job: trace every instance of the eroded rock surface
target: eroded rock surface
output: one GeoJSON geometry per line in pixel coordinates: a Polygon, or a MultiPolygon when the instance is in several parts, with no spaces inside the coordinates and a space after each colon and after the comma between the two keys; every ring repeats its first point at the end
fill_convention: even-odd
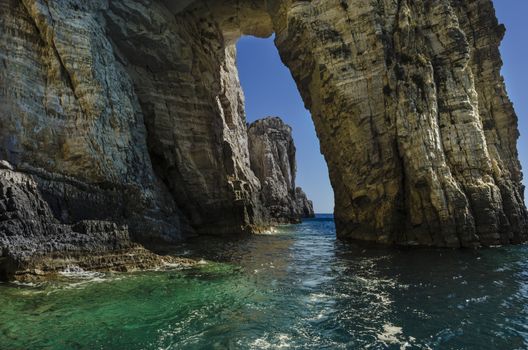
{"type": "Polygon", "coordinates": [[[527,239],[528,220],[515,144],[518,136],[516,116],[506,95],[503,81],[499,73],[501,64],[498,46],[504,30],[498,25],[491,0],[447,1],[370,1],[317,0],[309,2],[281,1],[272,6],[276,41],[283,60],[293,73],[305,102],[312,114],[328,166],[336,198],[335,217],[339,237],[393,244],[441,246],[453,247],[516,243],[527,239]]]}
{"type": "MultiPolygon", "coordinates": [[[[500,74],[501,62],[498,48],[505,29],[497,22],[491,0],[426,0],[422,1],[318,0],[309,1],[201,0],[108,0],[0,0],[0,159],[10,162],[13,171],[1,165],[3,182],[13,177],[9,171],[34,179],[32,196],[17,190],[23,203],[34,201],[19,219],[8,217],[1,234],[39,242],[39,237],[54,236],[57,227],[72,227],[80,222],[107,222],[110,227],[127,227],[132,241],[174,242],[194,234],[235,234],[253,232],[271,223],[260,197],[261,185],[251,168],[243,99],[235,63],[235,42],[242,35],[270,36],[272,32],[283,61],[290,69],[306,105],[310,109],[327,163],[336,198],[335,217],[339,237],[391,244],[458,247],[516,243],[527,240],[528,221],[516,144],[518,136],[517,119],[500,74]],[[43,202],[49,207],[44,222],[38,210],[43,202]]],[[[49,252],[65,250],[58,245],[49,252]]],[[[80,248],[88,243],[77,239],[80,248]]]]}
{"type": "Polygon", "coordinates": [[[315,213],[312,201],[308,199],[306,194],[301,187],[296,187],[295,192],[296,209],[296,213],[299,217],[304,218],[311,218],[315,217],[315,213]]]}
{"type": "Polygon", "coordinates": [[[120,224],[129,224],[133,236],[146,240],[156,239],[176,241],[192,230],[168,193],[165,186],[154,173],[147,147],[147,130],[131,80],[116,56],[99,13],[105,9],[105,2],[45,1],[29,1],[1,0],[0,8],[0,158],[8,160],[17,170],[28,173],[38,172],[43,175],[38,185],[57,218],[64,223],[69,224],[83,220],[110,220],[120,224]]]}
{"type": "Polygon", "coordinates": [[[251,168],[261,183],[261,197],[264,208],[268,210],[271,219],[280,223],[297,222],[303,217],[314,217],[313,205],[304,192],[295,186],[296,170],[296,150],[293,139],[291,127],[287,125],[278,117],[268,117],[256,121],[249,125],[248,129],[250,162],[251,168]]]}
{"type": "Polygon", "coordinates": [[[30,175],[14,171],[7,162],[1,162],[0,170],[0,279],[28,280],[41,278],[73,266],[100,271],[125,271],[157,267],[161,267],[166,263],[174,263],[177,259],[169,257],[162,257],[152,253],[133,243],[127,226],[119,225],[114,221],[92,220],[84,220],[69,224],[62,223],[54,217],[51,206],[43,196],[38,183],[48,181],[37,175],[30,175]]]}

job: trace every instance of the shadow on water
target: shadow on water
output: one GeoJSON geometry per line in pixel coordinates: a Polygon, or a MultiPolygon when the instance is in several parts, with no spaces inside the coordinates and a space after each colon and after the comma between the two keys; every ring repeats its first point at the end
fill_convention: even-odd
{"type": "Polygon", "coordinates": [[[117,275],[93,275],[60,283],[35,286],[0,285],[0,348],[37,348],[186,349],[349,349],[357,348],[380,349],[422,348],[461,349],[518,349],[528,347],[528,249],[524,246],[479,250],[424,250],[372,249],[336,240],[334,223],[330,217],[320,217],[295,226],[281,226],[274,232],[232,241],[213,238],[197,239],[180,246],[176,254],[206,259],[198,267],[184,270],[117,275]]]}

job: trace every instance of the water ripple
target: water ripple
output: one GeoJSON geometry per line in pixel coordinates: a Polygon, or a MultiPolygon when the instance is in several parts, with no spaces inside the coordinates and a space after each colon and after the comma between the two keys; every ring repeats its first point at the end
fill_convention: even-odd
{"type": "Polygon", "coordinates": [[[202,264],[189,269],[128,274],[95,274],[73,266],[62,274],[63,280],[41,284],[0,284],[0,348],[109,349],[517,349],[528,348],[528,250],[526,246],[505,247],[475,251],[369,249],[335,240],[334,222],[325,218],[306,221],[298,226],[282,226],[267,234],[236,240],[200,239],[184,244],[176,254],[204,260],[202,264]]]}

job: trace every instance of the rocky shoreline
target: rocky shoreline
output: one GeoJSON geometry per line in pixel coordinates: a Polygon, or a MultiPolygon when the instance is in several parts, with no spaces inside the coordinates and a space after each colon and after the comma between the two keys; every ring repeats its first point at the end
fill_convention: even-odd
{"type": "Polygon", "coordinates": [[[47,278],[73,265],[89,270],[98,271],[126,271],[159,267],[167,263],[183,263],[188,264],[192,262],[168,256],[164,257],[154,254],[131,240],[127,226],[120,226],[113,222],[98,220],[85,220],[72,224],[63,224],[54,216],[50,207],[43,197],[34,176],[15,171],[11,165],[3,160],[0,170],[0,280],[31,280],[47,278]]]}
{"type": "MultiPolygon", "coordinates": [[[[52,278],[58,273],[72,266],[91,271],[115,271],[120,272],[160,268],[167,264],[192,265],[192,260],[166,255],[159,255],[143,247],[165,246],[182,241],[184,237],[169,237],[156,235],[156,230],[160,227],[152,226],[153,231],[139,232],[148,229],[145,221],[131,231],[128,226],[135,223],[134,217],[126,214],[122,196],[119,192],[88,185],[70,178],[47,173],[43,170],[23,165],[20,171],[5,160],[0,160],[0,280],[10,280],[27,281],[52,278]]],[[[268,229],[273,225],[285,223],[299,223],[302,217],[313,217],[313,206],[301,189],[295,187],[295,148],[291,134],[291,129],[278,118],[259,120],[262,141],[268,145],[265,149],[252,149],[254,169],[258,175],[256,159],[268,158],[266,176],[258,177],[263,185],[261,191],[262,210],[268,224],[250,227],[250,232],[257,233],[268,229]],[[286,141],[288,158],[278,158],[277,149],[283,146],[286,141]],[[280,194],[277,198],[265,197],[269,191],[280,194]],[[276,169],[288,169],[287,173],[279,175],[276,169]],[[269,134],[275,134],[275,140],[268,139],[269,134]],[[276,205],[281,205],[281,211],[276,211],[276,205]]],[[[190,227],[186,237],[191,237],[193,233],[190,227]]],[[[255,141],[256,137],[250,136],[250,140],[255,141]]],[[[129,210],[134,216],[134,210],[129,210]]],[[[138,221],[144,220],[139,216],[138,221]]]]}
{"type": "Polygon", "coordinates": [[[181,268],[186,268],[195,266],[200,263],[195,260],[167,255],[158,255],[138,245],[136,245],[128,249],[109,252],[98,255],[86,252],[79,252],[75,254],[70,254],[63,252],[59,252],[48,256],[36,257],[12,270],[8,271],[10,274],[6,276],[5,280],[23,282],[34,282],[52,280],[76,271],[79,271],[91,273],[95,272],[108,273],[127,273],[141,271],[181,268]]]}
{"type": "Polygon", "coordinates": [[[461,248],[525,243],[528,239],[528,219],[517,147],[519,134],[517,118],[500,73],[502,65],[499,46],[506,29],[497,21],[492,0],[384,1],[336,0],[291,1],[187,0],[176,5],[165,1],[0,0],[0,265],[4,279],[36,258],[63,252],[68,256],[101,255],[130,249],[135,244],[173,244],[196,235],[230,236],[253,233],[276,223],[298,221],[299,217],[311,215],[311,204],[295,186],[290,130],[273,119],[248,126],[236,64],[236,42],[243,34],[266,38],[273,34],[282,60],[291,72],[315,126],[335,194],[335,217],[337,237],[389,245],[461,248]]]}

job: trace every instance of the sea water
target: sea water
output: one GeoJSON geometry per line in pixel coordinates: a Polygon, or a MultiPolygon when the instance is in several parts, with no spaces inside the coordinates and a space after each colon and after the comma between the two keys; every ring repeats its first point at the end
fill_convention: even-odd
{"type": "Polygon", "coordinates": [[[0,284],[0,349],[471,349],[528,349],[528,247],[519,246],[477,250],[390,249],[368,248],[336,240],[332,217],[323,215],[298,225],[283,226],[270,233],[234,240],[222,240],[206,237],[185,244],[174,254],[203,259],[201,263],[193,268],[125,274],[99,274],[72,267],[58,280],[39,284],[0,284]]]}

